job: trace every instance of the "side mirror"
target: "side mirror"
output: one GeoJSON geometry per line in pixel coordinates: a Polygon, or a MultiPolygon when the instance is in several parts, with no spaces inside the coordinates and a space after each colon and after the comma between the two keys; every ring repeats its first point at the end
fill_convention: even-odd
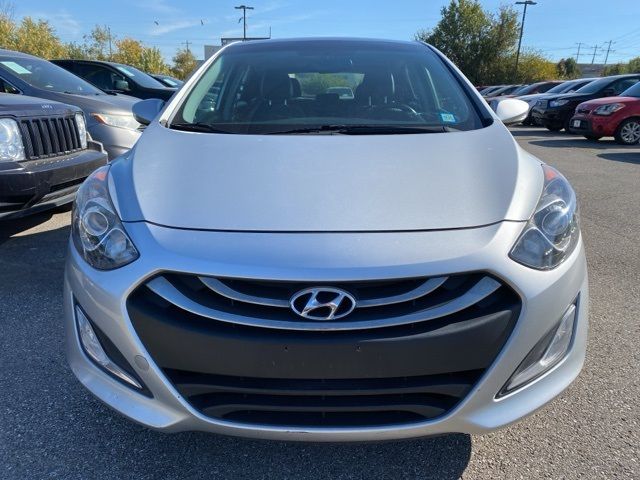
{"type": "Polygon", "coordinates": [[[490,102],[490,105],[500,120],[506,125],[508,125],[520,123],[525,120],[529,112],[529,105],[527,102],[513,98],[506,98],[504,99],[495,99],[490,102]]]}
{"type": "Polygon", "coordinates": [[[132,108],[133,116],[138,123],[145,125],[149,125],[160,112],[164,108],[165,102],[164,100],[152,98],[140,101],[134,104],[132,108]]]}
{"type": "Polygon", "coordinates": [[[119,91],[123,91],[125,92],[130,90],[130,88],[129,83],[125,80],[115,80],[114,85],[114,89],[119,91]]]}
{"type": "Polygon", "coordinates": [[[607,88],[603,91],[603,95],[608,97],[609,96],[615,96],[616,94],[614,89],[612,88],[607,88]]]}

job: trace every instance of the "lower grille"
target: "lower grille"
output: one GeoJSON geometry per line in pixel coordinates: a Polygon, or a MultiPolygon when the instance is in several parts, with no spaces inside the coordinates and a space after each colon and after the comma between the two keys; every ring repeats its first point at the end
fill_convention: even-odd
{"type": "Polygon", "coordinates": [[[168,369],[164,372],[180,392],[201,412],[211,417],[248,423],[334,426],[401,423],[419,421],[440,416],[458,403],[461,397],[465,396],[480,376],[481,371],[462,372],[457,374],[402,378],[312,380],[290,379],[268,379],[209,375],[168,369]]]}
{"type": "Polygon", "coordinates": [[[360,282],[336,282],[329,285],[347,290],[362,306],[341,320],[319,322],[302,319],[279,303],[301,288],[315,287],[319,284],[203,277],[165,272],[138,287],[127,300],[128,313],[137,334],[153,358],[176,389],[195,409],[212,418],[247,423],[287,426],[373,426],[419,422],[445,415],[464,398],[496,358],[512,331],[520,311],[520,299],[514,291],[494,277],[480,273],[439,277],[360,282]]]}
{"type": "Polygon", "coordinates": [[[68,154],[82,149],[80,138],[76,123],[75,116],[38,117],[25,119],[20,120],[20,128],[24,142],[25,154],[28,160],[32,160],[68,154]]]}

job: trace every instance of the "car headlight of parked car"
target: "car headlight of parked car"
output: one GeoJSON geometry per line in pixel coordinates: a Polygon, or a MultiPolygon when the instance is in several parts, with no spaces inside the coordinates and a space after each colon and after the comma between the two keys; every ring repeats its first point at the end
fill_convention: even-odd
{"type": "Polygon", "coordinates": [[[531,268],[543,270],[553,269],[571,254],[577,245],[580,233],[579,228],[577,201],[575,193],[569,183],[558,171],[547,165],[543,165],[544,176],[545,180],[542,193],[534,212],[510,253],[512,259],[531,268]]]}
{"type": "Polygon", "coordinates": [[[135,119],[132,114],[113,114],[95,113],[90,114],[100,123],[111,126],[133,130],[137,130],[140,126],[140,125],[135,119]]]}
{"type": "Polygon", "coordinates": [[[90,175],[78,190],[72,216],[72,239],[77,250],[87,263],[98,270],[112,270],[131,263],[139,257],[139,253],[127,234],[117,214],[109,195],[108,188],[108,179],[109,165],[100,168],[90,175]]]}
{"type": "Polygon", "coordinates": [[[614,103],[612,104],[608,104],[600,106],[594,110],[594,114],[598,115],[607,116],[612,114],[620,110],[626,106],[621,103],[614,103]]]}
{"type": "Polygon", "coordinates": [[[553,100],[549,102],[549,106],[552,107],[558,107],[563,106],[569,103],[569,100],[564,99],[562,100],[553,100]]]}
{"type": "Polygon", "coordinates": [[[15,120],[7,118],[2,118],[0,121],[0,161],[16,161],[25,160],[25,153],[21,134],[17,123],[15,120]]]}
{"type": "Polygon", "coordinates": [[[80,113],[76,113],[75,117],[81,144],[82,148],[85,149],[87,148],[87,132],[85,119],[83,114],[79,112],[80,113]]]}

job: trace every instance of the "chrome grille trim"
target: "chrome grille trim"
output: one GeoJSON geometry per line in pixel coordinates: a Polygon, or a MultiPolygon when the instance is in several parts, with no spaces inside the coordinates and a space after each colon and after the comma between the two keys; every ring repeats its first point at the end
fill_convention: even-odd
{"type": "Polygon", "coordinates": [[[232,288],[223,282],[215,278],[209,277],[198,277],[199,280],[207,287],[214,292],[235,301],[275,307],[289,308],[289,301],[282,299],[247,295],[232,288]]]}
{"type": "MultiPolygon", "coordinates": [[[[195,301],[184,294],[165,277],[159,276],[146,283],[147,288],[166,301],[187,312],[217,321],[253,327],[287,330],[318,331],[336,331],[359,330],[390,327],[434,320],[459,312],[476,304],[489,296],[501,287],[501,283],[490,277],[484,275],[463,294],[443,303],[407,314],[387,318],[356,321],[343,320],[339,321],[312,322],[280,320],[239,315],[209,307],[195,301]]],[[[433,279],[431,286],[440,281],[442,277],[433,279]]]]}

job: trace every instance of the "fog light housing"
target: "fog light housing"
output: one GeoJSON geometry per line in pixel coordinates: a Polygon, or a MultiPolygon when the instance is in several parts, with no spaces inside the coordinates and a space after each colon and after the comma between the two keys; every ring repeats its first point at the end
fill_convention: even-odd
{"type": "Polygon", "coordinates": [[[577,310],[575,303],[568,308],[555,328],[543,337],[529,353],[498,394],[498,397],[508,394],[528,384],[548,371],[560,362],[566,355],[570,348],[572,342],[577,310]]]}
{"type": "Polygon", "coordinates": [[[113,362],[106,353],[91,323],[80,307],[76,305],[75,310],[76,323],[81,344],[86,355],[99,367],[118,379],[135,388],[141,390],[144,388],[140,382],[113,362]]]}

